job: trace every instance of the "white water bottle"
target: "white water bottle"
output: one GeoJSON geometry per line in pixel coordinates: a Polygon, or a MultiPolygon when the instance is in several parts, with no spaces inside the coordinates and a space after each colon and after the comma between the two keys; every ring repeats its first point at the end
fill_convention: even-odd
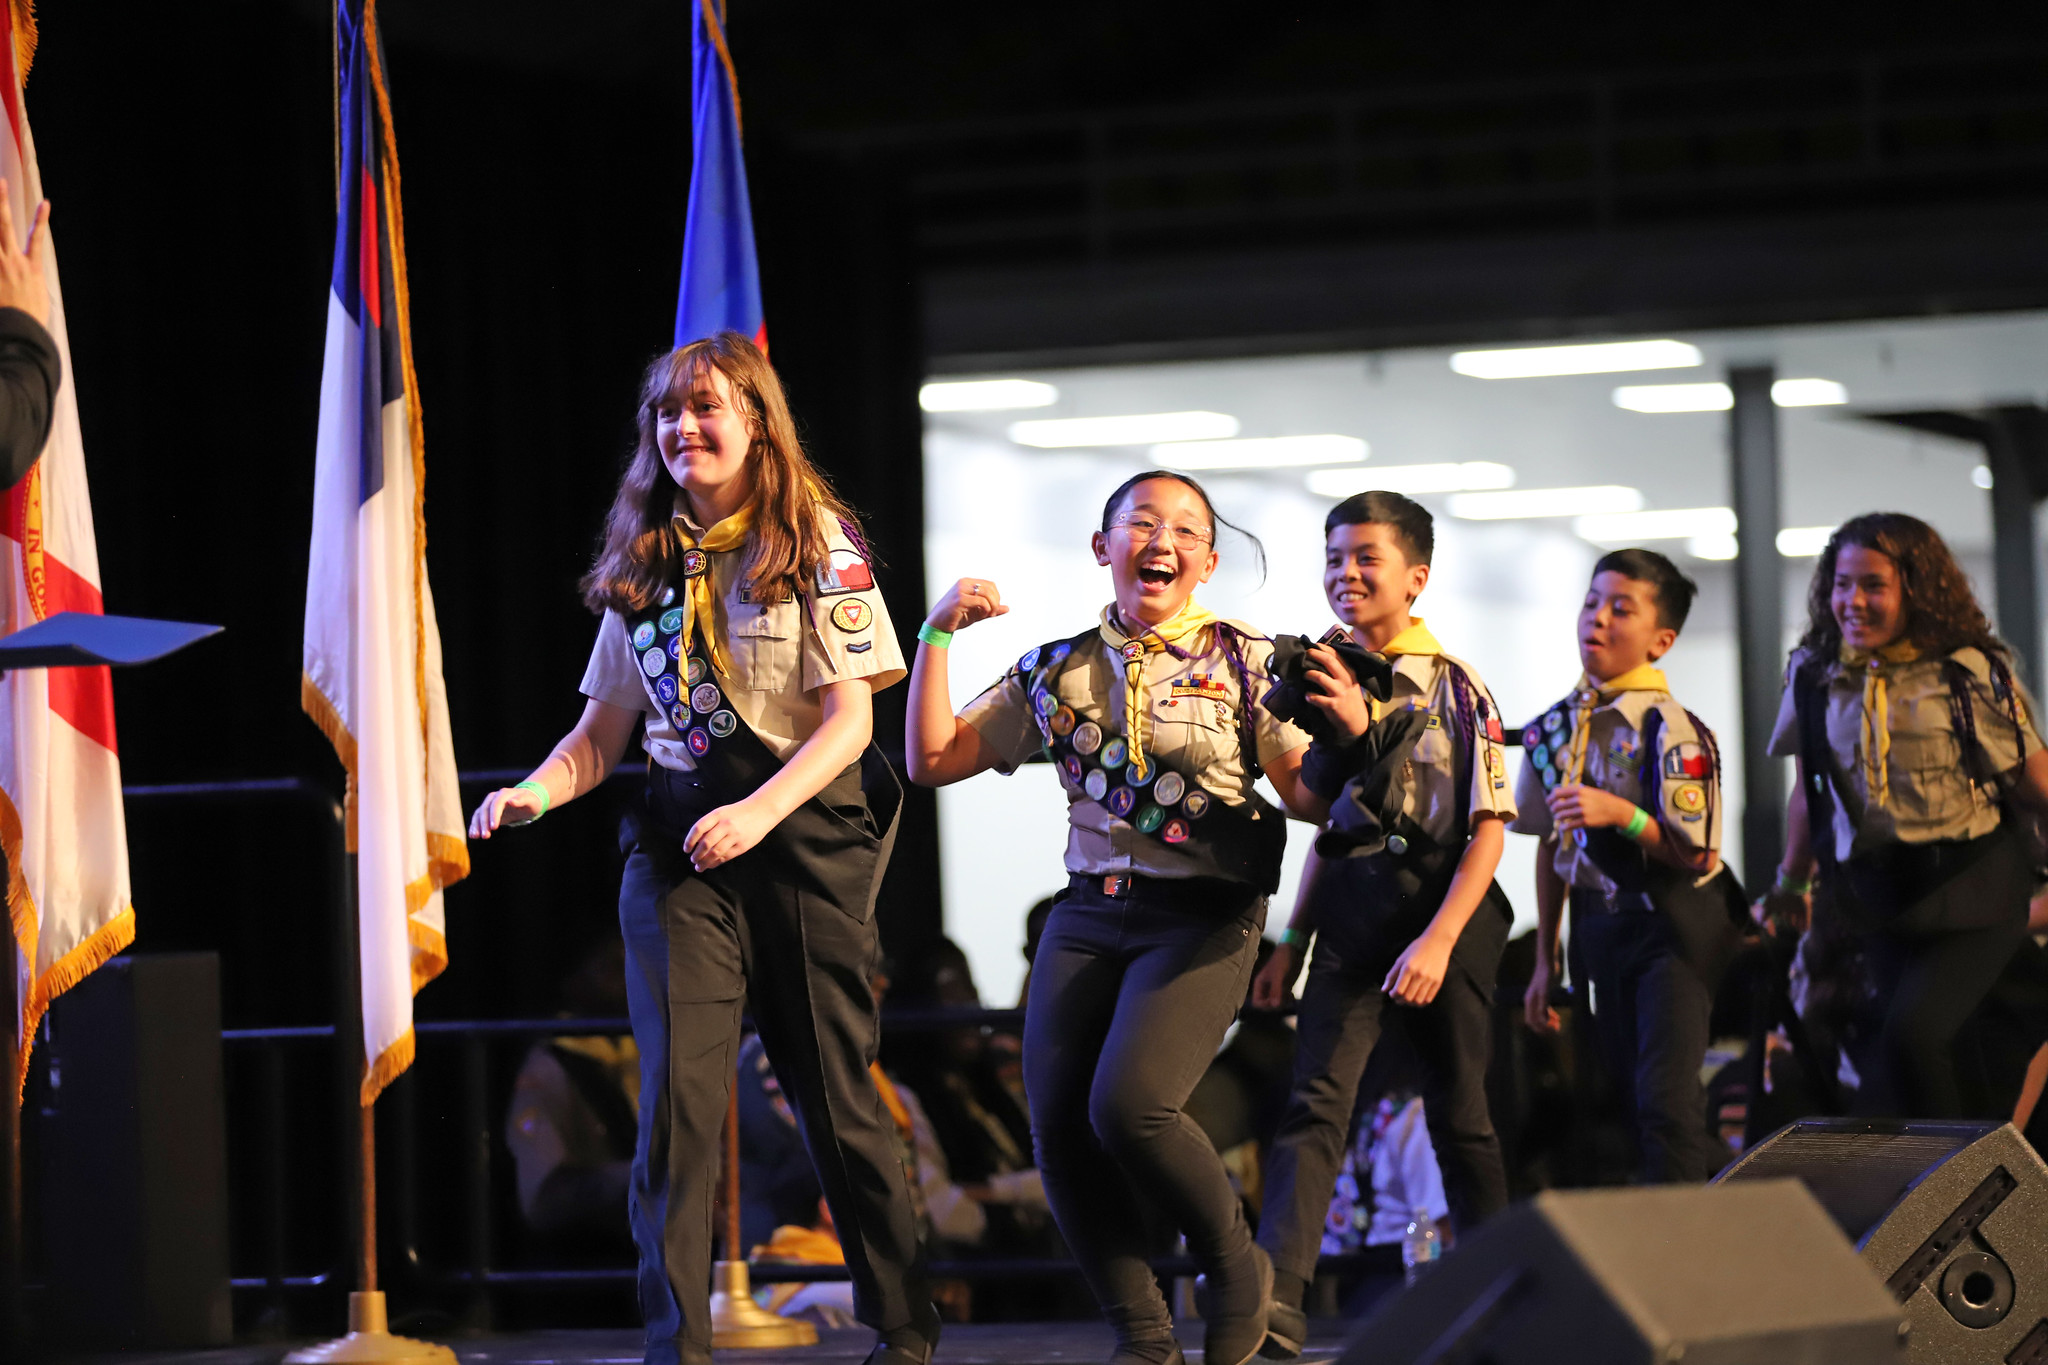
{"type": "Polygon", "coordinates": [[[1412,1286],[1441,1257],[1443,1248],[1438,1226],[1425,1207],[1413,1209],[1411,1222],[1407,1225],[1402,1244],[1402,1258],[1405,1270],[1405,1284],[1412,1286]]]}

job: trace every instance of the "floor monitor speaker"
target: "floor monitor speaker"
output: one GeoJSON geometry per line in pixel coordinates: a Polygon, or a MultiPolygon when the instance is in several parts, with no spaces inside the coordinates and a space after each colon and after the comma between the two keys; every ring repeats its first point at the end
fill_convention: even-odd
{"type": "Polygon", "coordinates": [[[1903,1316],[1822,1207],[1796,1180],[1718,1186],[1673,1186],[1547,1193],[1503,1213],[1469,1235],[1417,1283],[1389,1297],[1358,1329],[1341,1365],[1558,1365],[1559,1361],[1619,1365],[1893,1365],[1903,1316]]]}
{"type": "Polygon", "coordinates": [[[1758,1145],[1718,1177],[1722,1187],[1791,1177],[1801,1180],[1831,1215],[1909,1319],[1906,1361],[1911,1365],[2048,1365],[2048,1167],[2011,1124],[1813,1119],[1792,1123],[1758,1145]]]}

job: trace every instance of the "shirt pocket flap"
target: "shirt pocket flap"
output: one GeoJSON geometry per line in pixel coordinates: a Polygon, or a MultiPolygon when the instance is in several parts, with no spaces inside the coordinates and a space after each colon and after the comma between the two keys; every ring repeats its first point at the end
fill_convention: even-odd
{"type": "Polygon", "coordinates": [[[729,630],[732,635],[757,639],[789,639],[797,634],[796,612],[793,603],[763,605],[744,605],[732,611],[729,621],[729,630]]]}

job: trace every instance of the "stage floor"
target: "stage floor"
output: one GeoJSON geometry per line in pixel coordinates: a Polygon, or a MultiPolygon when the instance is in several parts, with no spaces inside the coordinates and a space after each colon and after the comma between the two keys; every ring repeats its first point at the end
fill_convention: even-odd
{"type": "MultiPolygon", "coordinates": [[[[948,1325],[933,1365],[1096,1365],[1107,1360],[1113,1342],[1107,1329],[1096,1323],[1056,1322],[948,1325]]],[[[462,1365],[640,1365],[639,1332],[626,1330],[544,1332],[447,1339],[462,1365]]],[[[143,1351],[55,1357],[57,1365],[276,1365],[286,1353],[310,1342],[265,1344],[197,1351],[143,1351]]],[[[716,1352],[719,1365],[858,1365],[874,1340],[866,1330],[825,1330],[817,1346],[776,1350],[716,1352]]],[[[1347,1324],[1340,1319],[1314,1320],[1303,1365],[1323,1365],[1340,1354],[1347,1324]]],[[[1200,1361],[1201,1325],[1197,1322],[1186,1325],[1180,1332],[1190,1361],[1200,1361]]]]}

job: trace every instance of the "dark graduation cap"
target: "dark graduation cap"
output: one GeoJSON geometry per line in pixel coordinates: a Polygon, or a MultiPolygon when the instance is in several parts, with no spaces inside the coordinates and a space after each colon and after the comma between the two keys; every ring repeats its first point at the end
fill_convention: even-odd
{"type": "Polygon", "coordinates": [[[153,662],[223,630],[215,625],[66,611],[0,639],[0,670],[110,665],[123,666],[153,662]]]}

